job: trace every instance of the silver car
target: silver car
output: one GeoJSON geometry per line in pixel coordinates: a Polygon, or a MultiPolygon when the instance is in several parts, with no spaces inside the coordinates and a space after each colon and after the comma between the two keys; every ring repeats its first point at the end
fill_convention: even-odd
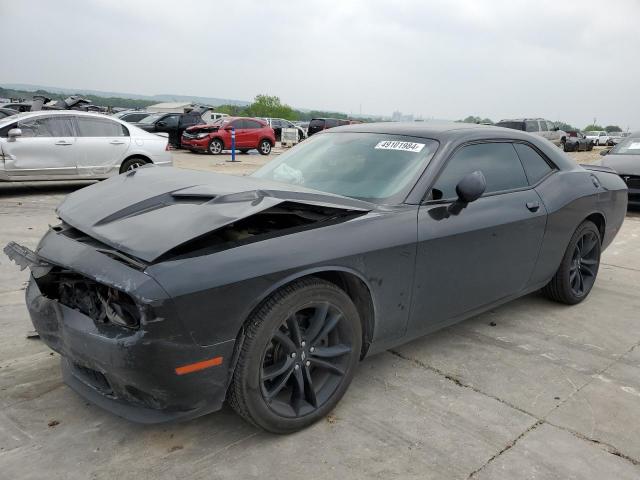
{"type": "Polygon", "coordinates": [[[118,119],[99,114],[63,110],[28,112],[0,119],[0,181],[101,179],[151,163],[158,165],[172,165],[171,154],[168,150],[168,139],[142,130],[118,119]]]}
{"type": "Polygon", "coordinates": [[[502,120],[494,125],[501,127],[514,129],[528,132],[532,134],[537,135],[546,139],[558,146],[564,146],[567,134],[556,126],[553,122],[540,118],[521,118],[517,119],[510,119],[502,120]]]}

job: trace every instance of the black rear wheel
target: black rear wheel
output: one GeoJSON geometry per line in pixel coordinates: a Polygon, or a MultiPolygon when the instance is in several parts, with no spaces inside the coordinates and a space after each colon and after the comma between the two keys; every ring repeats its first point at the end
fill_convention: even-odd
{"type": "Polygon", "coordinates": [[[318,279],[305,279],[278,291],[263,304],[247,323],[246,334],[229,392],[230,405],[244,418],[255,425],[275,433],[288,433],[304,428],[328,414],[341,398],[351,381],[361,350],[361,328],[357,310],[346,293],[331,283],[318,279]]]}
{"type": "Polygon", "coordinates": [[[553,300],[570,305],[579,303],[587,297],[595,282],[599,268],[601,249],[601,240],[599,231],[593,222],[585,221],[576,230],[570,241],[559,268],[553,278],[542,290],[545,295],[553,300]]]}

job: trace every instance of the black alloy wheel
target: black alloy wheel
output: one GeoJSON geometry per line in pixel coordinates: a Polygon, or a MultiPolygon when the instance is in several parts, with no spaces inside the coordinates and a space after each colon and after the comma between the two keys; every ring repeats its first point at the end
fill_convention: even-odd
{"type": "Polygon", "coordinates": [[[228,401],[237,413],[254,425],[273,433],[288,433],[299,430],[319,420],[332,411],[349,386],[361,354],[362,334],[359,312],[346,292],[337,286],[322,279],[309,277],[284,287],[272,294],[247,320],[237,362],[228,394],[228,401]]]}
{"type": "Polygon", "coordinates": [[[579,225],[574,233],[568,245],[562,260],[554,276],[542,290],[543,294],[555,301],[571,305],[579,303],[587,297],[595,282],[599,268],[601,249],[601,233],[592,221],[586,220],[579,225]]]}
{"type": "Polygon", "coordinates": [[[599,253],[599,239],[595,233],[591,231],[587,231],[579,239],[574,248],[571,263],[569,279],[572,291],[576,296],[581,297],[592,288],[595,280],[598,268],[600,254],[599,253]]]}
{"type": "Polygon", "coordinates": [[[261,391],[265,401],[278,415],[294,418],[306,415],[321,407],[333,394],[341,382],[348,368],[353,347],[349,329],[345,329],[341,324],[345,319],[344,315],[336,306],[323,302],[313,304],[291,314],[287,319],[274,333],[263,357],[261,376],[261,391]]]}

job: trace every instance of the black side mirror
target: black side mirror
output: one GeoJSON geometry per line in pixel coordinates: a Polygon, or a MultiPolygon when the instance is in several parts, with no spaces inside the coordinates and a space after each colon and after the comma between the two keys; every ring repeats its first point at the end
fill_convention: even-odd
{"type": "Polygon", "coordinates": [[[160,121],[156,123],[156,126],[159,127],[165,127],[167,126],[166,122],[162,121],[160,121]]]}
{"type": "Polygon", "coordinates": [[[475,171],[464,176],[456,186],[456,192],[458,196],[458,202],[465,204],[475,201],[482,196],[486,189],[486,179],[481,171],[475,171]]]}

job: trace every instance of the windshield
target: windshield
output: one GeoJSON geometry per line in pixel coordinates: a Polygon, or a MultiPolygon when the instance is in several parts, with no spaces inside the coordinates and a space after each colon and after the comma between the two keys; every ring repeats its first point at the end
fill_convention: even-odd
{"type": "Polygon", "coordinates": [[[626,138],[619,143],[610,150],[610,154],[629,155],[640,155],[640,138],[626,138]]]}
{"type": "Polygon", "coordinates": [[[140,121],[139,123],[146,124],[150,124],[155,123],[158,119],[164,115],[165,114],[159,113],[155,113],[157,114],[152,114],[148,116],[141,120],[140,121]]]}
{"type": "Polygon", "coordinates": [[[298,185],[317,190],[379,203],[396,203],[403,200],[413,186],[417,177],[424,169],[433,156],[438,146],[438,141],[408,136],[350,132],[325,133],[310,138],[272,161],[257,171],[252,176],[294,185],[298,185]]]}

